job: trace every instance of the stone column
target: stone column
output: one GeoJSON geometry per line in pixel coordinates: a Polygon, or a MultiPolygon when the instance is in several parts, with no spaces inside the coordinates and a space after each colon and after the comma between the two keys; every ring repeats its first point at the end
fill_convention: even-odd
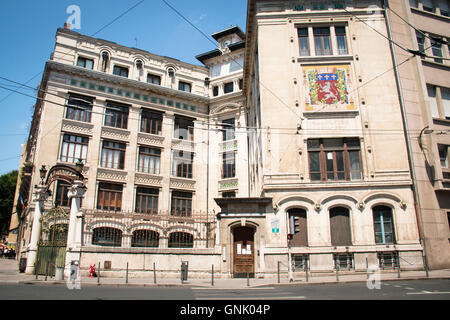
{"type": "Polygon", "coordinates": [[[69,224],[68,232],[67,245],[65,268],[64,274],[67,278],[70,274],[71,267],[71,261],[79,261],[81,253],[82,221],[83,213],[81,210],[81,200],[84,196],[86,192],[86,188],[81,181],[76,180],[73,184],[68,191],[68,198],[71,199],[71,206],[69,224]]]}
{"type": "Polygon", "coordinates": [[[40,238],[41,232],[41,222],[42,208],[44,203],[47,199],[49,195],[47,188],[44,186],[36,186],[35,190],[33,194],[33,201],[35,201],[35,209],[33,219],[31,239],[28,250],[26,270],[26,274],[34,274],[35,270],[35,266],[37,254],[38,244],[40,238]]]}

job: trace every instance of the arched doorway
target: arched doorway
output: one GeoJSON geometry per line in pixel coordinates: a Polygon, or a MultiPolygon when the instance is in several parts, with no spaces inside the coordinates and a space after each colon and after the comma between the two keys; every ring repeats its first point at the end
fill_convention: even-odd
{"type": "Polygon", "coordinates": [[[335,207],[330,210],[330,222],[331,242],[332,246],[352,246],[350,223],[350,217],[349,210],[344,207],[335,207]]]}
{"type": "Polygon", "coordinates": [[[255,269],[255,254],[254,237],[255,229],[251,227],[247,226],[237,226],[232,229],[233,237],[233,277],[238,278],[247,277],[247,273],[250,277],[254,277],[255,269]]]}

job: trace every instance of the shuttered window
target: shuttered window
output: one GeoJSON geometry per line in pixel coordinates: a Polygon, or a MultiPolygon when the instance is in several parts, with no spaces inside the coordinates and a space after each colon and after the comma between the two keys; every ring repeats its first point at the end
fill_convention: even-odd
{"type": "Polygon", "coordinates": [[[348,209],[340,207],[330,209],[330,222],[331,242],[332,246],[348,246],[352,245],[351,236],[350,224],[349,213],[348,209]]]}
{"type": "Polygon", "coordinates": [[[288,211],[289,227],[289,232],[292,236],[292,241],[291,239],[290,245],[295,247],[295,246],[299,247],[308,245],[307,228],[307,218],[306,211],[302,209],[292,209],[288,211]]]}

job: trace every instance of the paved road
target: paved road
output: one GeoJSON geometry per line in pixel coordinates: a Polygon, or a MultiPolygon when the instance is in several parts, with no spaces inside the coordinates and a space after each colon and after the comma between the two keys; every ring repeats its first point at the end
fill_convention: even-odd
{"type": "Polygon", "coordinates": [[[418,300],[450,300],[450,280],[427,279],[425,280],[382,281],[380,289],[368,289],[365,283],[322,284],[316,285],[289,285],[235,289],[198,288],[192,287],[155,287],[95,286],[87,285],[78,290],[69,290],[65,285],[57,284],[0,284],[0,300],[110,300],[228,300],[233,301],[258,300],[262,301],[267,300],[418,300]]]}

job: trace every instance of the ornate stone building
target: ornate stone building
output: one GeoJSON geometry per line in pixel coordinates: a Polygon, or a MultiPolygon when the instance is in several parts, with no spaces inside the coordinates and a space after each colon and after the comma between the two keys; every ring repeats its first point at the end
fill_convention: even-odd
{"type": "MultiPolygon", "coordinates": [[[[398,50],[388,38],[400,36],[399,25],[380,1],[268,1],[248,0],[246,35],[237,25],[213,34],[219,48],[196,56],[203,66],[195,65],[76,33],[66,28],[57,30],[55,49],[45,68],[28,141],[22,159],[22,177],[17,189],[28,201],[19,218],[19,257],[27,260],[27,272],[42,272],[51,260],[59,269],[77,260],[85,271],[91,263],[100,263],[107,274],[124,272],[125,268],[137,274],[155,270],[168,275],[179,273],[181,262],[188,261],[190,275],[202,276],[209,273],[213,265],[218,276],[274,276],[281,265],[282,272],[291,277],[303,276],[304,272],[331,272],[337,268],[351,272],[364,271],[373,264],[384,269],[423,269],[429,243],[425,240],[433,223],[422,214],[429,204],[443,229],[446,215],[446,138],[421,129],[427,125],[436,132],[445,129],[445,75],[432,80],[430,68],[446,69],[448,52],[441,51],[441,63],[415,57],[419,51],[408,52],[411,62],[399,65],[398,50]],[[433,148],[430,155],[439,178],[433,187],[426,186],[436,199],[417,201],[423,187],[418,182],[418,150],[413,147],[420,135],[433,148]],[[428,102],[437,108],[439,117],[422,123],[414,120],[413,99],[424,113],[428,102]],[[46,256],[46,246],[56,248],[56,225],[66,225],[67,239],[59,253],[46,256]],[[421,78],[412,86],[407,75],[422,64],[421,78]],[[412,94],[408,91],[410,86],[422,87],[412,94]],[[53,207],[64,208],[60,217],[53,207]],[[34,218],[42,214],[42,224],[34,218]]],[[[394,8],[416,24],[415,15],[430,15],[422,8],[410,9],[408,3],[391,1],[394,8]]],[[[410,32],[410,50],[422,50],[410,32]]]]}

